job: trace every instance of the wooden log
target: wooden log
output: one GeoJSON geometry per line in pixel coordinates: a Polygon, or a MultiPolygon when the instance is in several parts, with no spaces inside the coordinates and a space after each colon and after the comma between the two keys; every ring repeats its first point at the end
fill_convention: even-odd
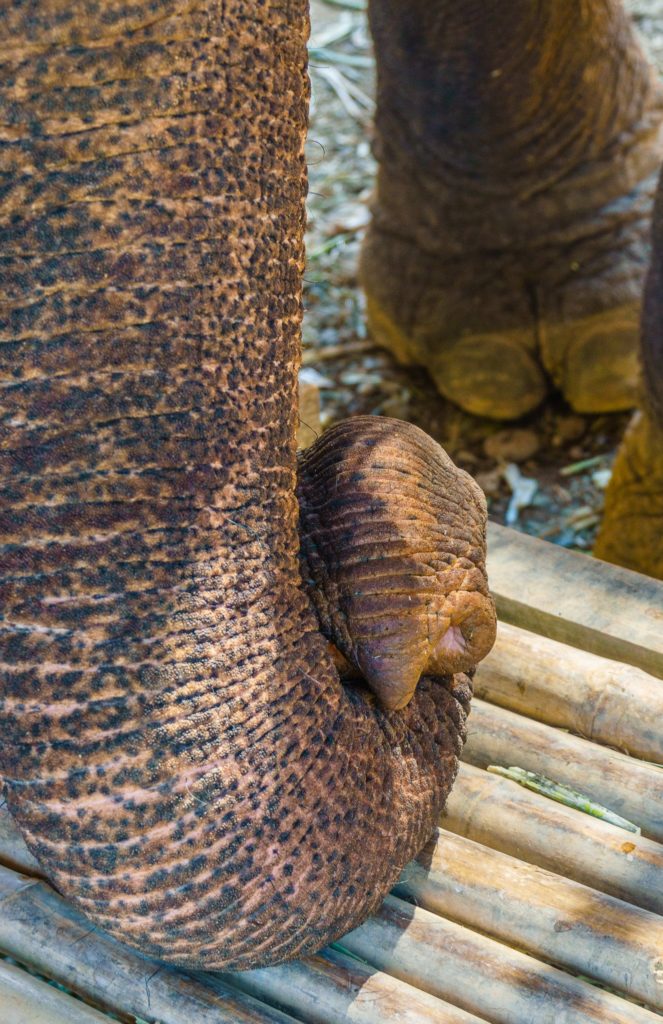
{"type": "Polygon", "coordinates": [[[660,1017],[653,1012],[598,988],[462,926],[390,896],[377,913],[358,929],[343,937],[342,945],[374,966],[437,996],[450,1001],[496,1024],[632,1024],[660,1024],[660,1017]]]}
{"type": "Polygon", "coordinates": [[[641,836],[635,836],[619,828],[528,791],[515,783],[462,763],[456,782],[448,799],[442,821],[443,827],[477,842],[572,879],[663,916],[663,845],[641,836]]]}
{"type": "Polygon", "coordinates": [[[268,1002],[273,1002],[285,1008],[307,1024],[381,1024],[393,1021],[403,1024],[485,1024],[480,1018],[358,961],[328,948],[323,954],[308,959],[271,968],[228,975],[228,980],[246,992],[268,1002]]]}
{"type": "Polygon", "coordinates": [[[0,960],[0,1019],[3,1024],[112,1024],[111,1018],[9,963],[0,960]]]}
{"type": "Polygon", "coordinates": [[[570,971],[588,977],[658,1009],[663,1009],[663,918],[622,901],[443,830],[405,869],[395,892],[427,910],[484,933],[570,971]]]}
{"type": "Polygon", "coordinates": [[[475,679],[475,694],[481,699],[554,726],[568,729],[588,739],[614,747],[637,757],[659,763],[663,761],[663,685],[660,680],[633,666],[603,658],[508,624],[499,622],[494,649],[478,667],[475,679]]]}
{"type": "Polygon", "coordinates": [[[637,666],[655,676],[663,677],[663,582],[539,540],[491,522],[488,526],[488,575],[500,619],[593,653],[637,666]]]}
{"type": "Polygon", "coordinates": [[[480,768],[495,765],[507,767],[514,765],[545,776],[578,790],[595,802],[603,805],[642,828],[643,834],[659,841],[663,840],[663,769],[625,755],[479,700],[474,700],[469,721],[467,742],[463,752],[463,759],[480,768]]]}
{"type": "Polygon", "coordinates": [[[45,883],[0,867],[0,951],[51,979],[105,1010],[124,1015],[132,1015],[163,1024],[259,1024],[293,1024],[292,1018],[220,982],[214,982],[148,959],[98,930],[72,908],[45,883]]]}

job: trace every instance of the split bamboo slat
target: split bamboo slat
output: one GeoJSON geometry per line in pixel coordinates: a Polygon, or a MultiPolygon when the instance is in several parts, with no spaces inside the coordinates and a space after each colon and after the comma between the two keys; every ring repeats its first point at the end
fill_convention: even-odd
{"type": "Polygon", "coordinates": [[[6,961],[0,961],[0,1018],[4,1024],[111,1024],[111,1018],[92,1008],[6,961]]]}
{"type": "Polygon", "coordinates": [[[37,876],[42,873],[38,863],[26,846],[12,819],[4,806],[0,802],[0,863],[15,869],[26,874],[37,876]]]}
{"type": "Polygon", "coordinates": [[[515,1024],[660,1024],[660,1017],[652,1012],[588,984],[584,981],[435,914],[389,896],[375,915],[357,930],[344,937],[343,945],[355,954],[371,960],[376,966],[433,994],[455,1001],[489,1020],[515,1024]]]}
{"type": "Polygon", "coordinates": [[[580,791],[593,800],[608,807],[622,817],[641,827],[643,834],[663,842],[663,770],[652,764],[626,756],[616,751],[476,699],[473,703],[471,725],[462,758],[477,767],[517,765],[522,768],[548,777],[580,791]]]}
{"type": "Polygon", "coordinates": [[[636,757],[659,763],[663,762],[663,742],[660,724],[663,720],[663,685],[657,685],[657,679],[640,669],[591,654],[500,621],[494,649],[479,666],[475,679],[475,694],[484,700],[539,721],[571,731],[593,741],[617,748],[636,757]]]}
{"type": "Polygon", "coordinates": [[[315,957],[265,970],[219,975],[183,971],[150,961],[97,930],[49,887],[5,810],[0,806],[0,955],[0,1005],[0,1024],[89,1024],[133,1016],[161,1024],[383,1024],[663,1024],[663,768],[663,593],[663,584],[491,525],[489,569],[501,619],[495,649],[479,670],[464,760],[437,835],[404,871],[393,893],[369,921],[315,957]],[[562,804],[486,770],[490,766],[523,768],[571,787],[641,828],[641,835],[562,804]],[[49,986],[23,968],[63,985],[72,995],[49,986]]]}
{"type": "Polygon", "coordinates": [[[491,522],[487,529],[488,552],[487,566],[491,587],[501,620],[597,654],[639,667],[655,676],[663,677],[663,605],[660,581],[544,542],[491,522]]]}
{"type": "Polygon", "coordinates": [[[422,908],[489,935],[572,972],[586,974],[612,987],[618,978],[621,992],[663,1011],[663,988],[660,978],[663,943],[663,918],[590,888],[448,832],[441,832],[405,870],[395,891],[422,908]]]}
{"type": "Polygon", "coordinates": [[[276,1001],[308,1024],[327,1024],[340,1020],[352,1020],[354,1024],[381,1024],[394,1020],[401,1024],[484,1024],[484,1020],[388,974],[379,972],[358,960],[332,949],[301,962],[225,976],[245,992],[267,1001],[276,1001]]]}
{"type": "Polygon", "coordinates": [[[513,782],[463,764],[447,803],[442,821],[444,828],[489,847],[574,880],[663,916],[663,845],[628,832],[589,815],[578,812],[523,788],[513,782]]]}

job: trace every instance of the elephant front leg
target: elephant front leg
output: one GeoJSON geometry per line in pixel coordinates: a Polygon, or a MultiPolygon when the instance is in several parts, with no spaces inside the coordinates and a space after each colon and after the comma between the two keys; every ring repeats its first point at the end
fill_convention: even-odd
{"type": "Polygon", "coordinates": [[[379,169],[372,221],[363,250],[361,272],[373,335],[401,359],[427,367],[440,392],[474,414],[513,419],[535,407],[554,383],[579,412],[611,411],[634,406],[637,386],[637,338],[641,294],[649,253],[649,220],[662,151],[662,93],[618,0],[524,0],[479,2],[372,0],[369,7],[378,67],[377,150],[379,169]]]}

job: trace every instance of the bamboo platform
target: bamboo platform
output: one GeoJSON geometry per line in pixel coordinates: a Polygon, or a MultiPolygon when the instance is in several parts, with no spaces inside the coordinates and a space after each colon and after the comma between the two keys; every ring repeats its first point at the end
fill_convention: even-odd
{"type": "Polygon", "coordinates": [[[175,1024],[293,1024],[383,1024],[654,1024],[663,1020],[663,768],[663,584],[491,525],[489,571],[501,621],[495,649],[479,669],[465,760],[436,837],[410,866],[376,915],[333,947],[306,961],[242,974],[191,974],[150,961],[103,935],[66,904],[43,879],[4,809],[0,809],[0,951],[10,960],[0,960],[0,1021],[5,1024],[109,1024],[111,1018],[175,1024]],[[515,766],[572,787],[640,828],[632,832],[550,799],[486,769],[515,766]],[[81,998],[46,984],[50,978],[81,998]]]}

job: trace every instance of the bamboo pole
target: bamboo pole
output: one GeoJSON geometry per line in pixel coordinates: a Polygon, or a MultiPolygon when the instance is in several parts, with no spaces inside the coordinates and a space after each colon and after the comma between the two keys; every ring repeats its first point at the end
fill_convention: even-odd
{"type": "Polygon", "coordinates": [[[478,667],[475,679],[475,695],[484,700],[551,725],[568,729],[588,739],[620,749],[637,757],[659,763],[663,762],[663,682],[640,669],[598,656],[505,623],[499,622],[494,649],[478,667]]]}
{"type": "Polygon", "coordinates": [[[43,882],[0,867],[0,951],[71,990],[104,1010],[124,1015],[132,1015],[161,1024],[259,1024],[293,1024],[292,1018],[220,982],[208,980],[148,959],[97,930],[43,882]]]}
{"type": "Polygon", "coordinates": [[[377,913],[358,929],[343,937],[342,945],[380,969],[443,999],[447,999],[496,1024],[652,1024],[661,1023],[658,1015],[546,964],[453,922],[389,896],[377,913]]]}
{"type": "Polygon", "coordinates": [[[570,971],[588,977],[658,1009],[663,1009],[663,918],[629,904],[441,829],[434,840],[405,869],[395,893],[410,899],[420,907],[484,933],[570,971]]]}
{"type": "Polygon", "coordinates": [[[129,1013],[164,1024],[288,1024],[293,1018],[252,997],[248,992],[289,1007],[307,1021],[327,1024],[379,1024],[386,1019],[405,1024],[483,1024],[482,1020],[427,994],[418,991],[351,958],[331,951],[305,962],[244,974],[209,975],[202,972],[193,975],[146,959],[94,928],[44,883],[0,867],[0,950],[110,1011],[125,1014],[129,1013]]]}
{"type": "Polygon", "coordinates": [[[486,1024],[483,1020],[387,974],[379,972],[355,959],[328,948],[324,953],[301,962],[294,962],[271,968],[228,975],[228,980],[246,992],[266,1001],[277,1003],[308,1024],[382,1024],[387,1021],[402,1024],[486,1024]]]}
{"type": "Polygon", "coordinates": [[[0,961],[0,1019],[3,1024],[111,1024],[111,1018],[5,961],[0,961]]]}
{"type": "Polygon", "coordinates": [[[573,788],[639,826],[644,834],[659,841],[663,839],[663,769],[632,758],[567,733],[476,699],[472,707],[463,759],[478,767],[485,768],[489,765],[516,766],[548,777],[573,788]]]}
{"type": "Polygon", "coordinates": [[[480,843],[579,882],[663,916],[663,844],[635,835],[535,794],[506,779],[493,775],[467,764],[462,764],[456,782],[448,799],[442,822],[444,828],[480,843]]]}
{"type": "Polygon", "coordinates": [[[637,666],[656,676],[663,677],[663,582],[640,574],[528,536],[490,521],[487,528],[488,547],[488,575],[500,619],[593,653],[637,666]]]}
{"type": "MultiPolygon", "coordinates": [[[[651,942],[663,944],[663,923],[659,917],[641,912],[591,890],[496,853],[478,844],[442,832],[444,841],[437,844],[427,877],[416,862],[406,868],[406,884],[419,904],[468,926],[489,933],[538,955],[658,1005],[658,983],[652,980],[655,970],[651,942]],[[582,926],[578,922],[577,903],[583,910],[582,926]],[[626,980],[620,980],[622,970],[627,972],[626,980]]],[[[303,987],[309,993],[315,983],[321,1013],[332,1013],[331,1020],[339,1019],[351,981],[347,976],[338,980],[336,968],[318,958],[314,963],[236,976],[242,989],[267,996],[296,1013],[301,1011],[302,987],[290,983],[294,972],[304,972],[303,987]],[[246,987],[250,978],[256,978],[253,989],[246,987]]],[[[466,774],[474,774],[480,784],[483,773],[463,765],[457,786],[466,790],[458,794],[458,804],[475,808],[476,796],[467,785],[466,774]]],[[[374,988],[380,989],[382,999],[393,1002],[397,997],[389,992],[389,981],[381,976],[365,989],[364,1002],[374,988]]],[[[663,895],[663,848],[658,848],[661,854],[658,880],[644,879],[647,891],[663,895]]],[[[353,1005],[351,1020],[370,1020],[365,1004],[353,1005]]],[[[568,855],[571,844],[562,829],[562,847],[568,855]]],[[[595,864],[595,850],[589,850],[586,860],[595,864]]],[[[548,810],[566,812],[544,800],[548,810]]],[[[620,866],[628,862],[619,846],[620,866]]],[[[494,777],[486,776],[489,787],[494,788],[494,777]]],[[[620,844],[624,846],[624,834],[618,829],[620,844]]],[[[604,837],[599,836],[601,847],[605,850],[604,837]]],[[[435,1009],[441,1021],[442,1006],[435,1009]]],[[[570,812],[574,819],[584,817],[570,812]]],[[[444,1009],[448,1016],[454,1008],[444,1009]]]]}

